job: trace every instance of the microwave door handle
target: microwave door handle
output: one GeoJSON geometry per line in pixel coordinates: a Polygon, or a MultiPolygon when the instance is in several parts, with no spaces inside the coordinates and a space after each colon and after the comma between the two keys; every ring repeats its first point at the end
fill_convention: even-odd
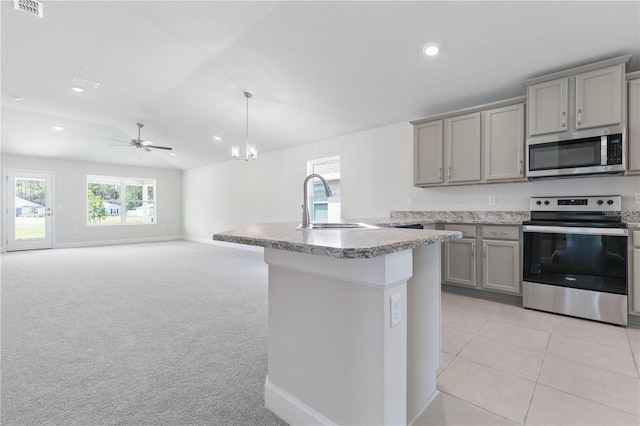
{"type": "Polygon", "coordinates": [[[628,229],[618,228],[595,228],[554,226],[553,226],[524,225],[523,228],[523,232],[529,232],[557,234],[583,234],[594,235],[617,236],[628,236],[628,229]]]}
{"type": "Polygon", "coordinates": [[[607,157],[608,153],[607,146],[607,136],[602,136],[601,139],[601,154],[600,152],[601,165],[607,165],[607,157]]]}

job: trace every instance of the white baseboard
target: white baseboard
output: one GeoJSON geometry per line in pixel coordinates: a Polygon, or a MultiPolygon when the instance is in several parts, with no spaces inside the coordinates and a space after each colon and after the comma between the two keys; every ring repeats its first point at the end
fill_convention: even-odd
{"type": "Polygon", "coordinates": [[[414,417],[408,424],[409,426],[413,425],[427,409],[429,406],[435,399],[439,394],[439,391],[436,389],[422,405],[414,417]]]}
{"type": "Polygon", "coordinates": [[[180,240],[185,238],[182,236],[167,236],[163,237],[135,238],[129,239],[109,240],[81,242],[63,243],[55,243],[53,248],[58,249],[91,247],[113,245],[132,244],[156,242],[180,240]]]}
{"type": "Polygon", "coordinates": [[[288,393],[277,386],[270,383],[267,376],[265,387],[265,407],[267,408],[290,425],[336,425],[336,423],[328,419],[288,393]]]}

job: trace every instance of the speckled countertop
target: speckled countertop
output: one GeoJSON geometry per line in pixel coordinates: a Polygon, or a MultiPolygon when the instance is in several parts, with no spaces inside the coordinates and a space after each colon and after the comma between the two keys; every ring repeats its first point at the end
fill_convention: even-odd
{"type": "Polygon", "coordinates": [[[265,247],[288,251],[348,259],[370,258],[440,242],[461,238],[462,232],[413,229],[382,228],[346,229],[324,229],[304,230],[296,229],[299,223],[289,222],[287,223],[275,223],[259,224],[220,233],[214,234],[212,239],[233,243],[265,247]]]}
{"type": "MultiPolygon", "coordinates": [[[[496,225],[522,225],[522,222],[530,219],[530,213],[526,211],[392,211],[390,217],[354,220],[350,222],[361,222],[381,227],[377,229],[332,229],[298,230],[296,222],[259,224],[212,235],[214,240],[340,258],[350,259],[375,257],[424,245],[437,243],[462,237],[461,232],[392,228],[399,225],[420,224],[425,225],[441,223],[462,223],[496,225]]],[[[640,227],[640,211],[624,211],[623,220],[630,227],[640,227]]]]}
{"type": "Polygon", "coordinates": [[[390,221],[390,225],[401,223],[421,223],[425,224],[434,223],[465,223],[486,224],[509,225],[522,225],[522,222],[530,219],[530,211],[392,211],[389,218],[384,220],[390,221]]]}

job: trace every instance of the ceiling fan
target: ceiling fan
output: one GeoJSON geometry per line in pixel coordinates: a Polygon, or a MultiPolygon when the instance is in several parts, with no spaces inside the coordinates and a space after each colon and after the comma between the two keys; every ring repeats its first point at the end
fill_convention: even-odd
{"type": "MultiPolygon", "coordinates": [[[[144,149],[146,151],[151,151],[150,148],[167,150],[171,151],[173,149],[170,147],[160,146],[156,145],[151,141],[141,139],[140,136],[141,128],[145,126],[140,123],[136,123],[138,127],[138,137],[135,139],[133,139],[129,142],[121,141],[116,139],[106,138],[110,140],[127,144],[126,146],[131,146],[144,149]]],[[[121,144],[117,146],[122,146],[121,144]]]]}

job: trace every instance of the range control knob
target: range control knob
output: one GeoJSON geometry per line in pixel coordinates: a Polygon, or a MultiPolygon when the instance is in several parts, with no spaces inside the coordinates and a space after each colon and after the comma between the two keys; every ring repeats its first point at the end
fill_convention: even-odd
{"type": "Polygon", "coordinates": [[[614,202],[613,200],[609,199],[607,202],[608,205],[612,205],[614,202]]]}
{"type": "Polygon", "coordinates": [[[548,200],[545,200],[544,203],[545,205],[549,205],[550,204],[548,200]]]}
{"type": "Polygon", "coordinates": [[[537,205],[541,205],[543,203],[539,200],[537,201],[536,202],[537,205]]]}
{"type": "Polygon", "coordinates": [[[602,205],[603,204],[603,200],[598,200],[597,203],[598,205],[602,205]]]}

